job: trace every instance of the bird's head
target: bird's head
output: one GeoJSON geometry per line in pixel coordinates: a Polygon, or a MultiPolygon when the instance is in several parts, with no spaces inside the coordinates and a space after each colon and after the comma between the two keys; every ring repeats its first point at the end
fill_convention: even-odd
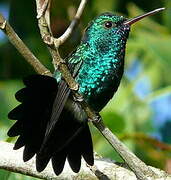
{"type": "Polygon", "coordinates": [[[161,8],[154,10],[145,14],[141,15],[131,19],[128,19],[122,16],[115,15],[111,13],[104,13],[95,18],[93,21],[91,21],[86,29],[83,37],[82,42],[87,42],[92,46],[93,46],[100,51],[104,50],[104,51],[109,49],[110,47],[114,47],[119,48],[118,44],[125,44],[128,37],[131,25],[147,16],[153,15],[154,14],[162,10],[164,10],[164,8],[161,8]]]}
{"type": "Polygon", "coordinates": [[[119,34],[123,35],[123,38],[127,38],[130,28],[129,26],[124,26],[123,24],[126,20],[127,19],[122,16],[118,16],[111,13],[103,13],[92,21],[91,21],[85,31],[85,33],[83,37],[83,41],[87,41],[90,43],[96,42],[99,43],[102,41],[107,40],[109,40],[109,43],[119,34]]]}

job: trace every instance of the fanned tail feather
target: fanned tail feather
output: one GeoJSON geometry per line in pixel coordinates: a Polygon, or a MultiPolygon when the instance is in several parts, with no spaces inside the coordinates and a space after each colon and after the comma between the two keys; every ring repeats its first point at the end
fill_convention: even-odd
{"type": "Polygon", "coordinates": [[[58,143],[57,140],[53,147],[54,151],[54,152],[51,156],[48,151],[48,153],[42,152],[37,154],[36,161],[36,166],[38,171],[40,172],[44,170],[47,165],[48,161],[49,163],[50,158],[52,158],[52,164],[54,171],[57,174],[55,175],[59,175],[62,171],[63,170],[66,158],[68,159],[69,164],[71,168],[75,173],[79,172],[81,164],[81,155],[89,165],[93,165],[94,161],[93,152],[93,148],[91,136],[90,131],[88,125],[85,125],[81,130],[78,135],[69,142],[66,146],[61,149],[57,151],[55,150],[59,149],[57,147],[58,143]]]}
{"type": "Polygon", "coordinates": [[[83,122],[77,120],[73,114],[73,112],[70,112],[65,106],[63,109],[58,120],[55,123],[54,128],[50,132],[49,136],[46,137],[47,128],[52,116],[52,112],[54,101],[60,86],[59,85],[54,78],[46,76],[38,75],[32,75],[25,79],[24,83],[26,87],[18,91],[15,96],[16,98],[21,104],[19,105],[10,112],[8,116],[10,119],[17,120],[8,132],[9,137],[19,136],[15,144],[14,149],[18,149],[24,146],[23,159],[24,161],[28,161],[30,159],[36,154],[36,167],[39,172],[43,171],[46,167],[50,159],[52,159],[52,165],[55,173],[58,175],[62,172],[66,160],[67,158],[71,168],[74,172],[78,172],[80,170],[81,162],[81,155],[89,165],[93,165],[94,160],[93,155],[93,148],[91,136],[87,121],[83,122]]]}
{"type": "Polygon", "coordinates": [[[55,79],[47,76],[37,75],[32,75],[27,78],[23,81],[26,87],[18,91],[15,96],[17,100],[21,102],[21,104],[12,110],[8,115],[9,119],[17,120],[17,122],[12,126],[8,132],[8,135],[11,137],[20,135],[15,144],[14,149],[18,149],[25,145],[23,157],[24,161],[26,161],[33,157],[35,153],[39,151],[41,144],[43,140],[47,124],[47,123],[50,118],[52,108],[54,99],[56,95],[57,89],[57,83],[55,79]]]}
{"type": "Polygon", "coordinates": [[[81,156],[83,156],[87,163],[91,165],[93,164],[93,149],[91,136],[87,122],[78,122],[78,120],[76,120],[74,116],[71,112],[64,108],[64,111],[61,113],[60,118],[56,124],[53,132],[45,142],[46,143],[42,143],[42,146],[36,157],[36,165],[37,169],[39,172],[43,170],[46,166],[51,157],[52,157],[52,163],[54,170],[57,175],[63,170],[64,164],[66,158],[66,156],[71,167],[74,172],[78,172],[80,168],[81,162],[81,156]],[[58,159],[58,162],[54,161],[58,159]]]}

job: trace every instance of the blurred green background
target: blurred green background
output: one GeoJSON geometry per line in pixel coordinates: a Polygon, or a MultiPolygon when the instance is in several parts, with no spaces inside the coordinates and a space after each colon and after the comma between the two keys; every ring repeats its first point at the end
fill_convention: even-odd
{"type": "MultiPolygon", "coordinates": [[[[89,0],[81,20],[79,27],[74,32],[72,37],[59,49],[63,58],[78,45],[83,31],[89,21],[96,16],[103,12],[110,11],[129,17],[133,17],[156,8],[162,7],[166,7],[166,10],[152,17],[145,19],[133,26],[127,45],[125,61],[126,63],[124,77],[117,93],[107,106],[101,113],[105,122],[108,126],[122,141],[128,145],[130,149],[149,165],[161,168],[171,172],[171,160],[171,109],[170,111],[171,103],[171,38],[171,0],[143,0],[139,1],[133,0],[110,0],[106,1],[100,0],[89,0]]],[[[16,91],[23,87],[22,78],[30,74],[36,73],[32,69],[9,42],[7,38],[0,31],[0,141],[15,141],[15,139],[9,139],[5,133],[14,122],[8,120],[7,115],[9,111],[17,105],[14,95],[16,91]]],[[[44,64],[53,71],[50,55],[41,40],[37,24],[36,16],[35,1],[0,0],[0,11],[8,20],[18,34],[39,59],[44,64]]],[[[53,0],[52,11],[52,31],[56,37],[60,36],[69,24],[70,20],[73,16],[80,1],[76,0],[64,0],[66,1],[53,0]]],[[[95,150],[100,155],[118,161],[122,161],[105,140],[94,127],[91,127],[95,150]]],[[[4,180],[6,179],[15,180],[36,179],[33,178],[0,170],[0,179],[4,180]]]]}

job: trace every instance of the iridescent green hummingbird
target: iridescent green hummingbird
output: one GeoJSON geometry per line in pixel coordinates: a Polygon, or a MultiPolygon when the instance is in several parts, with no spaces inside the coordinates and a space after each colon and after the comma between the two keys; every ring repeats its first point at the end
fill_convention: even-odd
{"type": "MultiPolygon", "coordinates": [[[[31,75],[23,80],[25,87],[17,92],[15,95],[16,99],[21,103],[9,113],[9,119],[17,120],[15,124],[9,129],[8,134],[10,137],[19,136],[15,144],[14,149],[18,149],[24,146],[23,158],[24,162],[30,160],[36,153],[36,167],[39,172],[43,171],[51,158],[54,171],[58,176],[62,171],[67,158],[71,168],[75,172],[79,172],[81,164],[81,156],[89,165],[93,165],[94,161],[92,140],[88,125],[88,116],[77,101],[74,100],[72,92],[62,77],[61,73],[57,70],[52,77],[40,75],[31,75]]],[[[102,14],[90,22],[90,23],[86,29],[80,44],[76,50],[66,58],[68,66],[74,78],[79,84],[79,93],[83,96],[85,100],[94,111],[100,112],[112,97],[117,90],[123,74],[124,68],[124,64],[125,48],[131,25],[134,23],[147,16],[152,15],[164,9],[165,8],[160,8],[140,16],[128,20],[122,16],[115,15],[111,13],[106,13],[102,14]]]]}

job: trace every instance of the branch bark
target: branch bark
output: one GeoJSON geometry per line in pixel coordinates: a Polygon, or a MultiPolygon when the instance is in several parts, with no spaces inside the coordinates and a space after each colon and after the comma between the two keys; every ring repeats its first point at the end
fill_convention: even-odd
{"type": "Polygon", "coordinates": [[[59,42],[59,45],[63,44],[71,35],[74,29],[77,25],[78,24],[84,9],[87,2],[87,0],[83,0],[81,1],[75,16],[71,22],[69,26],[62,36],[57,39],[55,39],[55,41],[57,40],[57,45],[59,42]]]}
{"type": "Polygon", "coordinates": [[[15,32],[8,22],[5,19],[1,13],[0,16],[0,28],[7,36],[9,40],[20,53],[26,60],[34,69],[37,72],[43,75],[47,75],[51,76],[52,75],[50,71],[43,65],[40,62],[35,56],[28,48],[15,32]]]}
{"type": "MultiPolygon", "coordinates": [[[[86,161],[82,161],[81,171],[77,174],[73,172],[70,168],[68,163],[66,162],[65,164],[64,171],[58,176],[55,175],[52,168],[51,163],[49,163],[47,167],[43,172],[39,173],[36,171],[35,162],[35,158],[33,158],[29,161],[27,162],[23,162],[22,158],[23,152],[23,147],[19,150],[15,151],[13,149],[13,144],[5,142],[0,142],[0,168],[6,170],[19,173],[30,176],[42,179],[48,179],[59,180],[63,179],[68,180],[78,179],[76,180],[88,179],[97,180],[95,179],[106,180],[137,180],[137,178],[133,172],[132,172],[128,169],[122,166],[120,166],[111,161],[103,159],[97,158],[95,156],[95,165],[92,167],[88,167],[85,162],[86,161]]],[[[170,180],[171,176],[167,174],[163,171],[155,168],[153,168],[153,171],[159,176],[165,180],[170,180]]],[[[150,180],[154,180],[156,178],[154,178],[150,180]]]]}

